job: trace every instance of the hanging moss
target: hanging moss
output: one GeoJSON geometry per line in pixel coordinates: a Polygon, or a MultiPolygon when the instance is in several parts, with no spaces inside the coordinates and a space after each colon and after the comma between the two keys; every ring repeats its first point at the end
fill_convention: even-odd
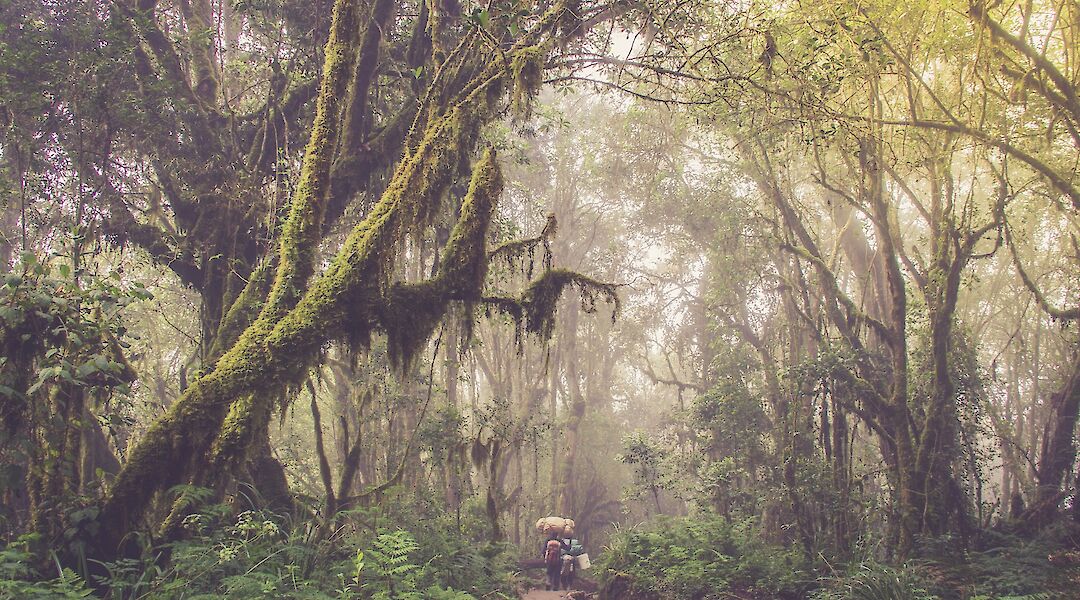
{"type": "Polygon", "coordinates": [[[558,301],[567,287],[576,287],[579,291],[582,310],[587,313],[595,313],[597,300],[601,299],[613,305],[612,319],[616,317],[620,304],[616,291],[616,285],[599,281],[579,273],[564,269],[554,269],[548,271],[528,287],[522,297],[522,303],[525,309],[525,328],[528,333],[537,334],[543,339],[550,339],[554,329],[558,301]]]}
{"type": "Polygon", "coordinates": [[[603,282],[568,269],[551,269],[532,282],[518,298],[502,297],[487,297],[483,300],[489,307],[508,316],[514,320],[517,326],[517,339],[520,350],[526,334],[534,335],[545,341],[550,339],[554,331],[559,300],[568,287],[578,289],[582,310],[587,313],[595,313],[597,309],[597,302],[601,300],[612,305],[612,320],[616,318],[621,306],[617,293],[617,285],[603,282]]]}
{"type": "Polygon", "coordinates": [[[553,257],[550,247],[550,242],[557,232],[557,221],[554,214],[549,214],[540,233],[534,237],[506,242],[500,245],[490,252],[488,256],[489,263],[502,260],[512,269],[516,264],[520,264],[522,274],[528,279],[532,278],[535,265],[535,252],[542,246],[543,250],[542,263],[544,270],[551,270],[553,257]]]}
{"type": "Polygon", "coordinates": [[[395,368],[403,369],[426,343],[440,323],[446,310],[447,295],[441,281],[433,280],[415,284],[394,286],[388,293],[384,307],[379,312],[380,327],[387,333],[387,346],[390,359],[395,368]]]}
{"type": "Polygon", "coordinates": [[[535,45],[518,50],[513,54],[510,65],[513,82],[513,87],[511,95],[511,109],[522,118],[528,118],[531,112],[532,99],[538,94],[543,81],[543,75],[544,63],[548,54],[548,49],[539,45],[535,45]]]}
{"type": "Polygon", "coordinates": [[[392,362],[399,367],[407,365],[425,345],[446,313],[448,304],[451,300],[472,301],[479,298],[487,268],[486,238],[495,204],[502,191],[502,179],[494,150],[489,149],[475,166],[469,189],[463,202],[458,220],[443,251],[438,274],[431,280],[414,284],[396,285],[389,292],[379,312],[380,325],[388,337],[388,349],[392,362]]]}

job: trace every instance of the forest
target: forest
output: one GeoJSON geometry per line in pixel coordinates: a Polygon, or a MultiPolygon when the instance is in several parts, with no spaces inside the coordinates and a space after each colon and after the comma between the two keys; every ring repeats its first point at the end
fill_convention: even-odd
{"type": "Polygon", "coordinates": [[[0,598],[503,600],[1039,600],[1080,598],[1080,90],[1080,4],[1075,0],[681,0],[0,0],[0,598]]]}

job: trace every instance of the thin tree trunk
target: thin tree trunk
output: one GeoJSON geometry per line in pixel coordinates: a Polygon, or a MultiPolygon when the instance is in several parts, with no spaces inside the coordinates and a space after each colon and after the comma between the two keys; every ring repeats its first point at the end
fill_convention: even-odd
{"type": "Polygon", "coordinates": [[[1080,410],[1080,352],[1074,358],[1066,380],[1060,391],[1052,394],[1049,408],[1050,413],[1045,425],[1037,474],[1038,486],[1033,500],[1025,516],[1026,521],[1036,527],[1044,526],[1057,514],[1058,504],[1066,494],[1063,484],[1071,470],[1076,456],[1075,430],[1080,410]]]}

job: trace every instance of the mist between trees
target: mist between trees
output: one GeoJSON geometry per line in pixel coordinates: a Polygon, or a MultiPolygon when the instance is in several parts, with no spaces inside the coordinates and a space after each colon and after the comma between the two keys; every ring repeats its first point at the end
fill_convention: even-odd
{"type": "Polygon", "coordinates": [[[1080,581],[1080,510],[1075,429],[1080,408],[1080,96],[1080,9],[1075,2],[756,3],[622,1],[294,0],[7,0],[0,16],[0,597],[515,598],[542,584],[540,517],[565,515],[594,564],[574,584],[598,598],[1069,598],[1080,581]]]}

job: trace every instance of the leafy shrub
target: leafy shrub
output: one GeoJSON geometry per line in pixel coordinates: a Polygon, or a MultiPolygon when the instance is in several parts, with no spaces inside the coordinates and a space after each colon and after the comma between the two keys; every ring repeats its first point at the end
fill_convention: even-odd
{"type": "MultiPolygon", "coordinates": [[[[414,556],[424,567],[419,577],[419,588],[424,589],[433,586],[464,591],[479,597],[495,591],[509,598],[515,597],[513,573],[516,569],[516,549],[510,544],[490,542],[489,525],[482,502],[478,499],[470,499],[463,504],[460,518],[455,514],[449,514],[434,499],[438,497],[437,493],[419,491],[414,494],[395,497],[372,521],[388,522],[408,530],[415,538],[418,548],[414,556]]],[[[371,545],[364,541],[360,546],[371,545]]]]}
{"type": "MultiPolygon", "coordinates": [[[[510,564],[506,548],[463,538],[449,520],[438,518],[426,523],[411,512],[393,514],[400,509],[400,503],[393,509],[358,509],[343,516],[339,529],[324,538],[314,521],[289,522],[287,518],[261,511],[247,511],[235,514],[223,505],[206,506],[185,520],[190,538],[161,548],[147,548],[143,559],[119,561],[101,565],[108,574],[95,580],[116,600],[132,598],[169,599],[252,598],[374,600],[473,600],[478,597],[510,598],[510,564]],[[159,560],[163,553],[170,554],[167,563],[159,560]],[[400,528],[397,523],[410,523],[411,529],[400,528]]],[[[206,498],[198,489],[178,489],[196,505],[206,498]]]]}
{"type": "Polygon", "coordinates": [[[1063,523],[1031,538],[992,531],[983,532],[975,549],[966,553],[961,564],[942,556],[937,562],[944,568],[949,570],[951,562],[952,578],[963,583],[961,592],[975,597],[982,596],[990,598],[1067,598],[1076,594],[1076,587],[1080,580],[1080,569],[1074,564],[1056,564],[1049,559],[1063,548],[1074,546],[1078,530],[1073,526],[1063,523]]]}
{"type": "Polygon", "coordinates": [[[699,518],[660,518],[641,528],[617,533],[598,563],[600,578],[606,581],[616,577],[629,581],[631,593],[640,598],[687,599],[707,600],[730,597],[731,591],[746,591],[778,597],[802,597],[809,584],[801,558],[793,551],[765,545],[756,539],[752,522],[746,521],[733,524],[717,517],[699,518]]]}
{"type": "Polygon", "coordinates": [[[850,566],[848,570],[821,580],[822,588],[814,593],[815,600],[937,599],[948,600],[1048,600],[1076,597],[1075,587],[1080,581],[1080,558],[1074,561],[1069,553],[1061,550],[1074,544],[1076,528],[1064,523],[1032,537],[1016,535],[994,530],[982,530],[964,544],[955,538],[947,537],[920,540],[921,559],[903,566],[889,567],[869,560],[850,566]]]}
{"type": "Polygon", "coordinates": [[[856,565],[852,573],[833,577],[824,581],[824,586],[813,594],[814,600],[939,600],[940,597],[929,591],[931,585],[921,573],[911,568],[894,568],[872,562],[856,565]]]}

